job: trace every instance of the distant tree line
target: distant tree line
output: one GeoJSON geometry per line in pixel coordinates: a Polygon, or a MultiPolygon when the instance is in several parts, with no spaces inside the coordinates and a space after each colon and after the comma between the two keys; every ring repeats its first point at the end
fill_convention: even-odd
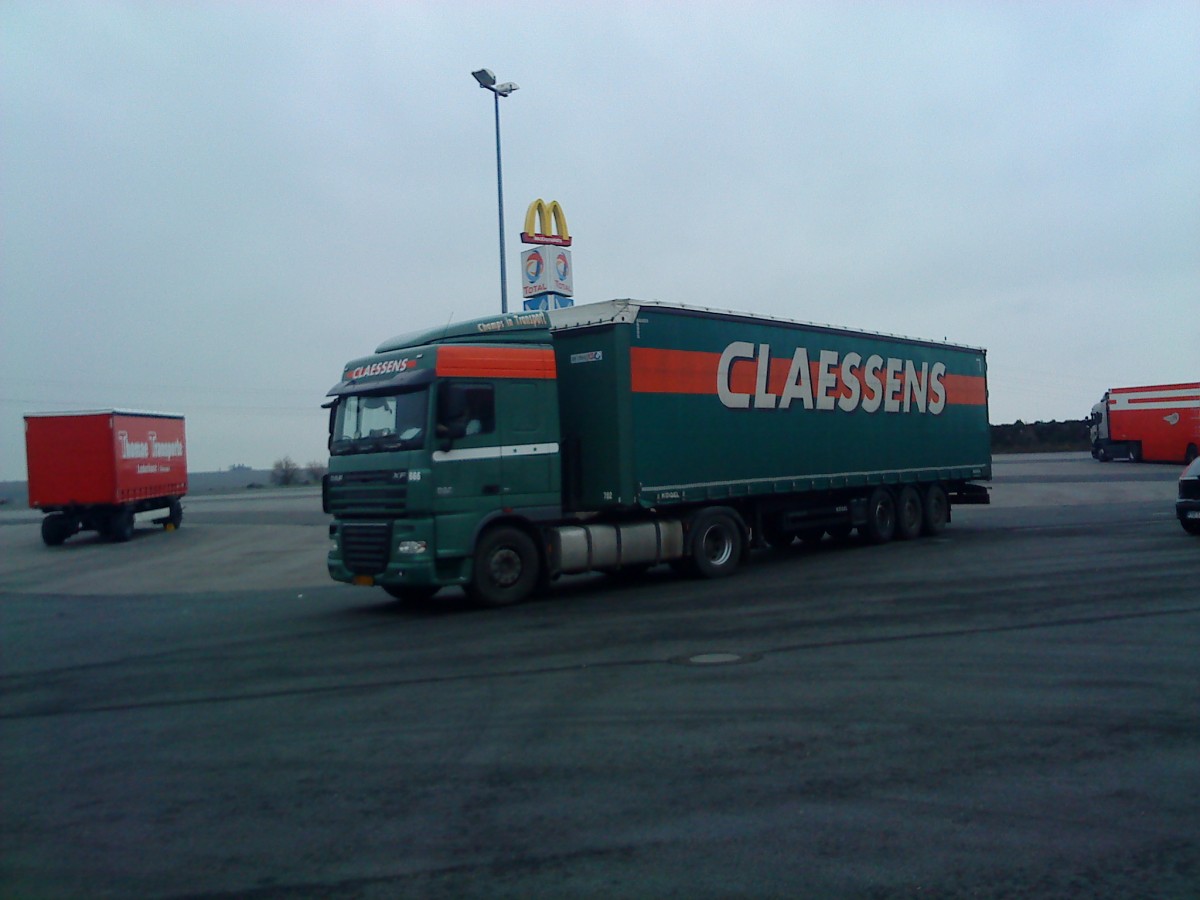
{"type": "Polygon", "coordinates": [[[1087,420],[1076,420],[1027,423],[1018,420],[1012,424],[991,426],[992,451],[998,453],[1087,451],[1091,447],[1087,420]]]}
{"type": "Polygon", "coordinates": [[[271,480],[273,484],[284,486],[300,484],[319,484],[326,471],[327,467],[324,463],[317,461],[311,461],[306,465],[302,467],[289,456],[284,456],[273,463],[271,475],[271,480]]]}

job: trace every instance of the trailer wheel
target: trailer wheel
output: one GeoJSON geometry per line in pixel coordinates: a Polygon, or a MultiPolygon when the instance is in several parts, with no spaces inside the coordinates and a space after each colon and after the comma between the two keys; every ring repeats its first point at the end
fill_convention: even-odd
{"type": "Polygon", "coordinates": [[[923,506],[920,496],[913,486],[905,486],[899,492],[896,502],[897,519],[896,530],[896,538],[903,540],[910,540],[919,536],[922,530],[923,520],[923,506]]]}
{"type": "Polygon", "coordinates": [[[713,510],[701,513],[694,521],[691,527],[690,544],[690,557],[698,574],[706,578],[718,578],[732,574],[740,562],[742,550],[742,534],[738,523],[727,513],[713,510]]]}
{"type": "Polygon", "coordinates": [[[936,536],[944,530],[949,519],[949,501],[944,489],[939,484],[932,484],[925,489],[923,503],[923,514],[922,532],[929,536],[936,536]]]}
{"type": "Polygon", "coordinates": [[[872,493],[868,502],[868,521],[860,528],[860,532],[871,544],[882,544],[888,542],[895,536],[897,526],[896,505],[892,492],[883,487],[877,487],[872,493]]]}
{"type": "Polygon", "coordinates": [[[1189,465],[1200,455],[1200,451],[1195,444],[1189,444],[1185,453],[1185,465],[1189,465]]]}
{"type": "Polygon", "coordinates": [[[183,515],[183,510],[181,502],[177,499],[174,499],[169,503],[167,520],[164,525],[166,530],[174,530],[180,527],[183,515]]]}
{"type": "Polygon", "coordinates": [[[539,579],[540,562],[535,544],[525,532],[510,526],[499,526],[485,533],[478,546],[475,556],[472,577],[467,587],[467,593],[476,604],[487,607],[501,607],[521,602],[531,594],[539,579]]]}
{"type": "Polygon", "coordinates": [[[49,546],[59,546],[71,535],[71,523],[67,516],[61,513],[53,513],[45,517],[41,524],[41,533],[44,543],[49,546]]]}
{"type": "Polygon", "coordinates": [[[1142,461],[1142,448],[1140,442],[1129,444],[1128,456],[1131,462],[1137,463],[1142,461]]]}
{"type": "Polygon", "coordinates": [[[113,511],[108,518],[106,533],[111,542],[126,542],[132,539],[134,532],[134,512],[128,507],[122,506],[113,511]]]}

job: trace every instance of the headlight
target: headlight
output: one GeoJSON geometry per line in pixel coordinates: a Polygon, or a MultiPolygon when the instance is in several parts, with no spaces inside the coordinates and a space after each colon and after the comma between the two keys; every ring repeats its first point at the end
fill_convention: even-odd
{"type": "Polygon", "coordinates": [[[401,554],[409,554],[409,555],[426,553],[427,545],[426,541],[420,541],[406,540],[400,542],[397,546],[397,552],[401,554]]]}

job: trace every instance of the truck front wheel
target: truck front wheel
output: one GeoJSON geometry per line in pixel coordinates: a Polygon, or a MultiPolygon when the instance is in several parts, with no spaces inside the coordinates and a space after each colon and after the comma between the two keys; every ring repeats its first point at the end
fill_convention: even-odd
{"type": "Polygon", "coordinates": [[[509,526],[500,526],[485,533],[476,550],[471,580],[467,586],[467,593],[476,604],[487,607],[501,607],[521,602],[531,594],[539,579],[540,562],[537,549],[532,539],[520,529],[509,526]]]}
{"type": "Polygon", "coordinates": [[[698,516],[691,526],[690,555],[695,569],[702,577],[709,578],[723,577],[732,574],[739,564],[742,552],[742,534],[738,523],[729,514],[719,511],[708,511],[698,516]]]}

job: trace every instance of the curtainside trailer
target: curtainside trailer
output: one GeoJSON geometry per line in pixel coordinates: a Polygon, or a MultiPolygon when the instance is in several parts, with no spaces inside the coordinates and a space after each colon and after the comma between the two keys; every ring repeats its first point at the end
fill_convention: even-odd
{"type": "Polygon", "coordinates": [[[328,395],[330,464],[323,482],[323,506],[332,516],[328,570],[336,581],[380,586],[398,599],[425,599],[444,586],[461,585],[480,605],[516,603],[561,574],[644,569],[662,563],[706,578],[730,575],[753,547],[847,538],[854,530],[872,544],[939,533],[957,504],[987,503],[991,467],[985,351],[976,348],[663,303],[624,300],[480,319],[406,335],[382,343],[372,355],[351,361],[328,395]]]}
{"type": "Polygon", "coordinates": [[[136,513],[162,509],[166,514],[155,521],[173,530],[182,520],[181,498],[187,493],[187,472],[185,426],[182,415],[109,409],[77,412],[33,413],[25,416],[29,506],[47,513],[40,528],[46,545],[58,545],[81,530],[95,530],[111,541],[122,542],[133,538],[136,513]]]}

